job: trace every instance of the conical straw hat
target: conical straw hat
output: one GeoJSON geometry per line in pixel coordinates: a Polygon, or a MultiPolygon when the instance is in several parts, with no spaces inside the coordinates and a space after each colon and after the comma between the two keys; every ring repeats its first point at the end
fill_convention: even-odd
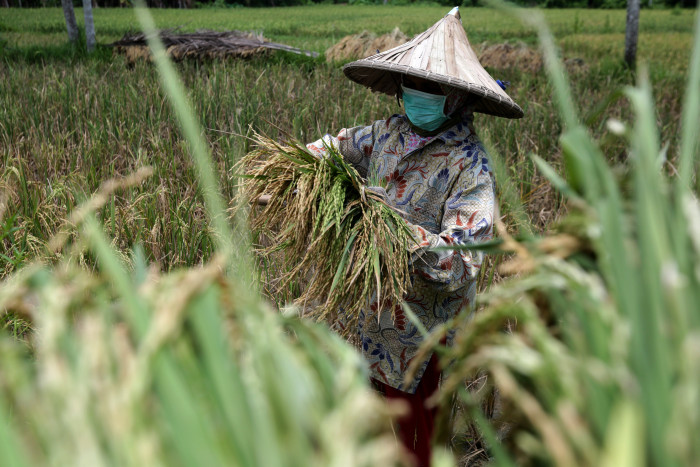
{"type": "Polygon", "coordinates": [[[522,118],[523,111],[504,91],[480,64],[470,45],[460,19],[458,7],[453,10],[427,30],[406,43],[391,49],[345,65],[343,70],[348,78],[377,92],[395,95],[401,82],[400,75],[404,74],[451,86],[482,97],[476,105],[475,111],[507,118],[522,118]]]}

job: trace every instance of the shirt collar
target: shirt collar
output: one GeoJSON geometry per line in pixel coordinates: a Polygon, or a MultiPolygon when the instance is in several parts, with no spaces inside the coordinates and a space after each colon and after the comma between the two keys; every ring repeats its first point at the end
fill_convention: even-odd
{"type": "Polygon", "coordinates": [[[461,121],[437,135],[436,134],[436,138],[442,140],[446,144],[459,144],[463,142],[471,133],[470,126],[471,128],[471,120],[462,119],[461,121]]]}
{"type": "MultiPolygon", "coordinates": [[[[425,145],[437,139],[441,140],[444,143],[449,145],[462,143],[471,133],[471,129],[473,116],[472,112],[465,112],[462,116],[463,118],[455,124],[432,137],[425,145]]],[[[406,116],[402,116],[404,126],[403,130],[408,133],[414,133],[406,116]]]]}

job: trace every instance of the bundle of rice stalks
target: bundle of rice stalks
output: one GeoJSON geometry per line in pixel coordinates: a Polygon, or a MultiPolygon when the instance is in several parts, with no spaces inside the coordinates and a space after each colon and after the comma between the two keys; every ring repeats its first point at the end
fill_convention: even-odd
{"type": "Polygon", "coordinates": [[[503,69],[516,68],[529,73],[537,73],[541,71],[543,64],[542,54],[538,51],[529,47],[525,44],[521,42],[515,45],[504,43],[495,44],[485,47],[479,55],[479,61],[483,66],[501,70],[503,69]]]}
{"type": "MultiPolygon", "coordinates": [[[[483,66],[500,70],[504,70],[514,68],[527,73],[535,74],[542,71],[544,61],[542,54],[537,50],[529,47],[524,43],[520,42],[514,45],[507,43],[499,43],[486,46],[482,46],[482,50],[479,56],[479,61],[483,66]]],[[[580,58],[564,58],[563,62],[568,72],[573,73],[583,71],[587,69],[586,63],[580,58]]]]}
{"type": "Polygon", "coordinates": [[[334,61],[338,62],[363,58],[376,54],[379,51],[384,51],[405,43],[409,40],[409,37],[402,33],[397,26],[392,32],[377,37],[374,33],[366,31],[354,35],[350,35],[343,38],[336,44],[327,50],[325,54],[327,61],[331,62],[334,61]]]}
{"type": "Polygon", "coordinates": [[[408,247],[414,240],[399,213],[383,201],[381,197],[365,189],[364,181],[353,167],[349,165],[335,149],[328,147],[328,157],[320,159],[309,153],[304,146],[294,143],[283,145],[256,134],[257,148],[242,159],[239,165],[246,175],[242,196],[254,202],[269,194],[269,201],[264,207],[253,209],[251,217],[252,230],[269,236],[271,244],[261,249],[261,253],[268,256],[283,250],[285,272],[282,284],[306,283],[306,287],[296,301],[300,306],[317,305],[309,314],[345,329],[351,329],[360,310],[373,298],[400,303],[409,283],[408,247]]]}

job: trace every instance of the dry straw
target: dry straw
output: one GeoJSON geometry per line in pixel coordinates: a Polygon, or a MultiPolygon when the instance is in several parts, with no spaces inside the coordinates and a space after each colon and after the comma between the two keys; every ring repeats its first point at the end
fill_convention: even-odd
{"type": "Polygon", "coordinates": [[[375,54],[381,51],[387,50],[403,44],[410,39],[396,27],[393,31],[379,36],[371,32],[365,30],[358,34],[350,35],[343,38],[337,43],[328,49],[325,54],[326,60],[330,62],[341,62],[345,60],[353,60],[367,57],[375,54]]]}
{"type": "MultiPolygon", "coordinates": [[[[211,59],[234,58],[246,58],[264,53],[270,50],[279,50],[316,57],[319,53],[306,51],[283,44],[271,42],[264,38],[261,33],[234,30],[230,31],[220,31],[202,30],[192,33],[182,33],[172,30],[161,30],[158,34],[164,46],[169,57],[175,60],[182,60],[188,58],[206,58],[211,59]]],[[[119,53],[124,53],[131,62],[141,59],[150,59],[151,54],[148,44],[148,36],[144,33],[126,33],[121,39],[110,44],[119,53]]]]}
{"type": "Polygon", "coordinates": [[[251,229],[270,238],[270,245],[260,249],[266,257],[283,250],[284,266],[283,285],[304,283],[306,287],[296,301],[314,317],[328,321],[331,325],[344,330],[352,329],[359,313],[371,301],[400,303],[409,283],[408,249],[413,237],[399,213],[375,194],[365,190],[364,181],[336,150],[329,147],[327,158],[318,158],[309,153],[304,146],[294,143],[283,145],[256,134],[257,148],[242,159],[239,166],[245,173],[242,195],[256,204],[261,197],[270,195],[266,205],[251,209],[251,229]]]}

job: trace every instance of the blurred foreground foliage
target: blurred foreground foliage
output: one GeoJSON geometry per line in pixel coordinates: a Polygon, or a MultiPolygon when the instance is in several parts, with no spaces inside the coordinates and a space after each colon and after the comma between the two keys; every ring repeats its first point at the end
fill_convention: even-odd
{"type": "MultiPolygon", "coordinates": [[[[268,466],[397,465],[401,458],[391,432],[387,408],[369,388],[366,368],[360,356],[339,337],[326,328],[299,319],[292,311],[283,314],[262,302],[245,259],[249,254],[244,232],[236,236],[228,224],[211,157],[178,76],[166,58],[161,43],[152,42],[161,83],[188,142],[217,251],[204,266],[162,275],[147,265],[142,249],[136,248],[128,261],[114,248],[94,214],[118,190],[142,183],[153,171],[144,168],[129,178],[102,183],[102,189],[71,213],[66,229],[53,238],[51,248],[64,253],[51,269],[39,264],[26,266],[0,283],[0,311],[31,323],[33,330],[22,341],[0,333],[0,466],[57,465],[213,465],[268,466]]],[[[154,30],[147,11],[139,12],[145,32],[154,30]]]]}
{"type": "MultiPolygon", "coordinates": [[[[29,264],[0,283],[0,308],[6,331],[0,334],[0,465],[277,465],[302,466],[399,464],[401,457],[391,431],[390,410],[369,387],[365,364],[353,348],[325,327],[298,318],[294,309],[281,313],[262,300],[242,265],[231,266],[238,253],[221,241],[217,253],[201,267],[160,274],[157,267],[147,265],[143,250],[137,247],[128,259],[115,249],[92,213],[118,191],[139,184],[153,172],[145,168],[132,176],[103,183],[101,190],[75,210],[67,223],[75,227],[52,238],[52,247],[62,252],[62,259],[49,268],[39,263],[29,264]]],[[[213,230],[221,227],[214,216],[213,230]]]]}
{"type": "MultiPolygon", "coordinates": [[[[638,85],[624,90],[633,110],[633,124],[610,120],[607,125],[628,145],[627,171],[620,177],[578,118],[568,84],[543,21],[527,18],[541,26],[541,40],[548,59],[547,68],[564,125],[561,137],[566,176],[562,179],[545,160],[532,156],[541,171],[567,200],[568,214],[553,226],[548,236],[517,241],[501,228],[501,248],[516,254],[500,266],[503,273],[518,276],[497,284],[478,299],[482,310],[473,317],[463,315],[448,326],[459,329],[452,349],[428,344],[424,351],[439,350],[443,366],[453,365],[440,393],[441,404],[448,404],[456,396],[466,407],[464,414],[476,422],[497,465],[620,466],[691,466],[700,458],[700,328],[700,203],[697,198],[698,126],[700,119],[700,33],[696,33],[683,109],[680,149],[672,176],[667,176],[667,148],[661,146],[650,85],[644,69],[639,72],[638,85]],[[497,402],[488,421],[481,409],[495,393],[497,402]],[[464,383],[480,376],[483,383],[477,390],[468,391],[464,383]]],[[[431,339],[437,343],[442,333],[438,332],[431,339]]],[[[510,183],[501,173],[501,185],[510,183]]]]}
{"type": "Polygon", "coordinates": [[[96,242],[101,272],[90,272],[68,259],[50,270],[29,266],[0,286],[0,309],[31,319],[33,330],[26,342],[0,335],[0,465],[6,466],[55,465],[244,465],[306,466],[397,464],[399,459],[385,406],[369,388],[361,356],[325,327],[278,313],[225,274],[224,264],[215,258],[202,268],[178,271],[162,276],[147,267],[139,251],[133,260],[134,270],[128,273],[94,224],[89,235],[96,242]]]}

